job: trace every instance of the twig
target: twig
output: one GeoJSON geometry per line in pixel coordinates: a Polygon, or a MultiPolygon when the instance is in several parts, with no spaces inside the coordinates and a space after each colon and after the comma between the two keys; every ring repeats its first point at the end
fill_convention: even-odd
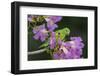
{"type": "Polygon", "coordinates": [[[38,54],[42,52],[46,51],[46,49],[42,49],[40,50],[35,51],[31,52],[28,52],[28,55],[38,54]]]}

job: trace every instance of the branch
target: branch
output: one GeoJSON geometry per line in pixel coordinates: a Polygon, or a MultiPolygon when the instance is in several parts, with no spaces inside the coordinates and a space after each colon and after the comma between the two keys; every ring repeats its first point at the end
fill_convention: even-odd
{"type": "Polygon", "coordinates": [[[46,51],[46,49],[42,49],[40,50],[35,51],[31,52],[28,52],[28,55],[37,54],[41,53],[46,51]]]}

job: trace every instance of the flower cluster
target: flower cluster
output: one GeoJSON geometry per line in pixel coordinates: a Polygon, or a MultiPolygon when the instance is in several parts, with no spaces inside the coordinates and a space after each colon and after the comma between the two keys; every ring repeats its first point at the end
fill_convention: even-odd
{"type": "MultiPolygon", "coordinates": [[[[45,23],[40,24],[42,25],[36,26],[34,27],[32,33],[33,31],[34,36],[33,37],[34,39],[39,40],[42,42],[44,42],[48,40],[49,44],[48,42],[49,46],[48,44],[51,53],[52,50],[52,55],[51,55],[53,59],[76,59],[81,58],[82,54],[82,49],[84,48],[84,44],[81,42],[83,41],[81,37],[70,37],[70,41],[64,41],[64,40],[60,38],[61,34],[64,34],[59,32],[57,36],[59,37],[56,37],[57,32],[56,34],[55,29],[58,28],[57,22],[58,24],[59,20],[60,22],[62,18],[61,16],[43,16],[43,17],[45,21],[45,23]]],[[[35,19],[33,18],[38,18],[38,16],[29,16],[28,19],[29,22],[31,22],[35,19]]]]}
{"type": "Polygon", "coordinates": [[[77,59],[81,57],[82,53],[82,49],[84,46],[83,42],[82,44],[82,39],[79,37],[71,37],[70,39],[71,41],[64,42],[62,41],[58,41],[59,48],[57,49],[60,51],[58,51],[53,54],[53,58],[56,59],[77,59]]]}

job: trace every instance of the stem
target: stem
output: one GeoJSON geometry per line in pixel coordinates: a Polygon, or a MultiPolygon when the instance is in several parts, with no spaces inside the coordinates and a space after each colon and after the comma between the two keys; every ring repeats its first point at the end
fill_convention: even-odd
{"type": "Polygon", "coordinates": [[[31,52],[28,52],[28,55],[38,54],[46,51],[46,49],[43,49],[35,51],[31,52]]]}

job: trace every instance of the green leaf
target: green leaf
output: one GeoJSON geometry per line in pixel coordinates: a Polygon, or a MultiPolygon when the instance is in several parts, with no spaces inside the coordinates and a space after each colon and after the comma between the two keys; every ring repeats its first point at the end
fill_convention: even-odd
{"type": "Polygon", "coordinates": [[[48,46],[49,44],[49,42],[48,41],[44,42],[42,45],[41,44],[39,48],[43,48],[48,46]]]}
{"type": "Polygon", "coordinates": [[[64,29],[57,30],[56,33],[56,37],[58,40],[59,35],[58,37],[58,33],[60,35],[60,39],[64,40],[64,38],[70,34],[70,32],[69,28],[62,28],[64,29]]]}

